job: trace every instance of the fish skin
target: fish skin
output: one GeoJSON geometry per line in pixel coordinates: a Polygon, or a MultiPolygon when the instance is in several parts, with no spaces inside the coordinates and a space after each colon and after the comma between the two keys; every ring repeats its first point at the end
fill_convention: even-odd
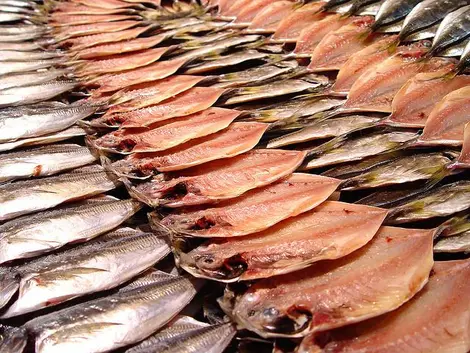
{"type": "Polygon", "coordinates": [[[76,305],[51,314],[39,317],[28,322],[25,327],[36,336],[36,352],[43,353],[63,352],[66,350],[95,353],[104,352],[134,343],[142,340],[162,327],[187,305],[197,292],[200,284],[192,279],[181,276],[176,277],[163,273],[155,278],[139,283],[139,279],[110,296],[76,305]]]}
{"type": "Polygon", "coordinates": [[[5,89],[0,91],[0,107],[14,106],[31,104],[48,100],[73,89],[78,83],[73,80],[55,80],[35,85],[16,87],[5,89]]]}
{"type": "Polygon", "coordinates": [[[78,203],[55,210],[42,212],[31,216],[22,217],[5,223],[0,226],[2,233],[2,249],[0,259],[0,263],[22,258],[32,257],[50,252],[70,243],[88,240],[113,229],[129,218],[142,208],[142,204],[134,200],[103,199],[97,198],[89,202],[78,203]],[[88,219],[83,218],[88,215],[88,219]]]}
{"type": "Polygon", "coordinates": [[[456,167],[461,167],[470,168],[470,124],[466,124],[464,132],[464,140],[461,152],[458,158],[456,167]]]}
{"type": "Polygon", "coordinates": [[[28,41],[35,40],[39,40],[44,37],[48,35],[47,31],[46,30],[42,30],[42,31],[31,32],[15,34],[16,35],[4,35],[1,31],[0,38],[0,42],[3,43],[17,43],[22,44],[28,41]]]}
{"type": "Polygon", "coordinates": [[[30,51],[34,51],[39,49],[43,49],[41,43],[32,41],[33,42],[23,42],[19,43],[15,42],[0,42],[0,50],[12,50],[25,52],[30,51]]]}
{"type": "Polygon", "coordinates": [[[24,348],[26,347],[27,341],[27,334],[26,330],[22,327],[13,327],[2,325],[0,323],[0,351],[3,353],[19,353],[23,352],[24,348]]]}
{"type": "Polygon", "coordinates": [[[4,89],[27,86],[33,82],[36,84],[40,84],[65,76],[69,74],[69,70],[57,69],[53,69],[43,72],[29,72],[4,75],[0,77],[0,92],[4,89]]]}
{"type": "Polygon", "coordinates": [[[336,353],[357,352],[372,353],[423,352],[436,353],[467,352],[470,348],[470,344],[467,336],[468,328],[468,308],[462,299],[468,289],[468,283],[465,279],[469,274],[469,260],[455,260],[453,261],[439,261],[434,264],[433,272],[426,287],[411,300],[400,308],[393,312],[367,322],[351,326],[341,331],[334,331],[330,336],[328,342],[323,346],[317,345],[313,336],[306,337],[296,351],[298,353],[336,353]]]}
{"type": "Polygon", "coordinates": [[[48,176],[89,164],[95,161],[96,157],[87,149],[89,148],[74,144],[58,144],[53,145],[4,154],[0,155],[0,182],[5,182],[20,179],[24,179],[36,177],[48,176]]]}
{"type": "Polygon", "coordinates": [[[438,239],[434,247],[434,252],[437,253],[465,253],[465,254],[470,252],[470,232],[467,231],[460,234],[452,236],[442,238],[438,239]]]}
{"type": "Polygon", "coordinates": [[[20,62],[22,61],[8,62],[0,62],[0,75],[15,73],[19,73],[37,70],[40,69],[50,68],[56,65],[62,64],[64,61],[62,57],[57,59],[51,59],[31,61],[26,61],[20,62]]]}
{"type": "Polygon", "coordinates": [[[324,201],[335,191],[339,184],[339,180],[308,174],[295,173],[290,176],[273,184],[246,192],[241,197],[219,203],[216,207],[193,211],[189,210],[169,215],[158,221],[154,214],[152,220],[154,226],[168,228],[173,234],[197,237],[233,237],[245,235],[266,229],[285,219],[307,211],[317,206],[324,201]],[[257,213],[252,211],[258,209],[257,213]]]}
{"type": "Polygon", "coordinates": [[[248,31],[268,33],[275,32],[283,18],[288,17],[296,8],[296,4],[291,1],[276,1],[267,6],[262,10],[258,12],[251,22],[247,29],[248,31]]]}
{"type": "Polygon", "coordinates": [[[100,166],[95,165],[88,167],[83,167],[68,173],[63,174],[40,179],[21,181],[4,185],[0,185],[1,196],[0,197],[0,220],[5,221],[23,215],[51,208],[68,201],[84,198],[114,189],[119,185],[118,181],[110,177],[100,166]]]}
{"type": "Polygon", "coordinates": [[[84,102],[77,103],[61,107],[51,108],[33,109],[29,111],[19,112],[8,117],[0,117],[0,123],[2,127],[0,130],[0,143],[11,142],[26,138],[32,138],[58,132],[71,126],[78,121],[87,117],[96,111],[97,106],[84,102]]]}
{"type": "Polygon", "coordinates": [[[199,112],[178,118],[171,119],[169,122],[164,122],[153,126],[149,128],[145,127],[140,129],[121,129],[103,136],[97,140],[92,142],[95,147],[100,150],[116,153],[126,154],[138,152],[158,152],[172,148],[194,139],[212,134],[227,128],[240,113],[239,111],[216,108],[210,108],[199,112]]]}
{"type": "Polygon", "coordinates": [[[181,170],[219,159],[233,157],[250,150],[257,144],[268,127],[268,125],[263,123],[255,123],[237,122],[231,124],[228,128],[217,133],[191,141],[162,153],[140,154],[132,154],[123,160],[113,163],[109,168],[115,173],[120,176],[124,176],[128,178],[138,178],[142,174],[148,177],[154,173],[163,172],[168,172],[181,170]]]}
{"type": "Polygon", "coordinates": [[[470,183],[466,180],[462,180],[436,188],[415,197],[410,201],[393,208],[390,212],[386,220],[387,224],[399,224],[412,222],[416,221],[425,220],[436,217],[442,217],[454,214],[467,209],[470,207],[470,183]]]}
{"type": "Polygon", "coordinates": [[[415,6],[419,4],[423,0],[412,0],[403,2],[398,0],[385,0],[382,4],[378,12],[375,17],[375,21],[371,27],[372,31],[376,31],[403,18],[410,13],[415,6]]]}
{"type": "Polygon", "coordinates": [[[378,230],[386,216],[387,210],[365,206],[360,206],[333,201],[326,201],[312,210],[286,220],[264,231],[240,238],[217,239],[206,242],[186,254],[176,252],[176,259],[180,266],[190,273],[197,277],[208,278],[224,282],[230,282],[242,280],[252,280],[280,275],[300,270],[320,261],[337,259],[347,255],[360,248],[370,241],[378,230]]]}
{"type": "Polygon", "coordinates": [[[19,14],[4,12],[3,13],[2,8],[0,8],[0,23],[6,23],[15,21],[28,20],[29,18],[29,16],[23,14],[19,14]]]}
{"type": "Polygon", "coordinates": [[[167,175],[160,175],[145,183],[130,187],[130,192],[138,199],[152,206],[179,207],[212,203],[237,197],[249,190],[268,185],[292,173],[302,162],[306,154],[305,152],[276,150],[256,149],[229,159],[218,160],[177,173],[171,173],[167,175]],[[181,187],[186,192],[180,191],[181,187]]]}
{"type": "Polygon", "coordinates": [[[20,52],[12,50],[4,50],[0,52],[0,61],[19,61],[40,60],[44,60],[53,58],[60,57],[60,53],[56,52],[48,51],[42,51],[20,52]]]}
{"type": "Polygon", "coordinates": [[[85,295],[111,289],[131,279],[151,266],[170,253],[170,248],[164,238],[152,233],[146,233],[129,228],[121,228],[113,232],[86,243],[60,253],[46,256],[19,266],[11,267],[10,271],[19,283],[19,297],[2,313],[1,318],[9,318],[55,305],[85,295]]]}
{"type": "Polygon", "coordinates": [[[323,331],[362,321],[395,310],[419,292],[426,283],[433,265],[432,240],[434,231],[426,230],[382,227],[377,234],[367,245],[347,256],[321,265],[312,266],[304,270],[259,281],[240,297],[236,298],[231,314],[240,325],[265,337],[301,337],[314,332],[323,331]]]}

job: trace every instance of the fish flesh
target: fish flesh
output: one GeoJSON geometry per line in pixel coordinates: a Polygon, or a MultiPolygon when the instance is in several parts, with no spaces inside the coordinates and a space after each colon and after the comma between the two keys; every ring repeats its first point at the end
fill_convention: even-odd
{"type": "Polygon", "coordinates": [[[470,183],[466,180],[462,180],[436,188],[417,196],[412,200],[403,204],[393,208],[389,213],[386,222],[389,224],[396,224],[426,220],[431,218],[448,216],[467,209],[470,207],[470,183]]]}
{"type": "Polygon", "coordinates": [[[55,37],[58,42],[71,38],[80,37],[97,34],[104,33],[109,33],[118,32],[135,27],[141,23],[140,21],[130,20],[123,20],[125,21],[109,22],[97,22],[89,24],[74,25],[70,25],[66,27],[61,28],[57,28],[54,30],[56,33],[55,37]]]}
{"type": "Polygon", "coordinates": [[[235,122],[225,129],[217,133],[193,140],[169,150],[158,153],[140,153],[133,154],[120,161],[113,163],[110,167],[114,173],[130,178],[138,178],[142,176],[147,177],[159,172],[168,172],[181,170],[219,159],[234,157],[250,150],[257,144],[268,127],[268,124],[260,123],[235,122]]]}
{"type": "Polygon", "coordinates": [[[24,179],[34,177],[50,176],[67,170],[77,168],[93,162],[97,159],[87,148],[76,144],[58,144],[53,145],[4,154],[0,155],[0,182],[5,182],[20,179],[24,179]]]}
{"type": "Polygon", "coordinates": [[[159,220],[154,213],[152,219],[154,226],[167,228],[173,233],[180,235],[202,237],[232,237],[246,235],[266,229],[289,217],[295,216],[316,207],[324,201],[335,191],[339,184],[339,180],[331,178],[308,174],[295,173],[290,176],[273,184],[247,192],[235,199],[222,202],[215,207],[201,210],[189,210],[171,214],[159,220]]]}
{"type": "Polygon", "coordinates": [[[19,218],[5,223],[0,226],[2,231],[0,264],[13,260],[37,256],[50,252],[67,244],[85,241],[107,232],[124,222],[142,208],[142,204],[133,200],[120,200],[108,197],[102,198],[98,197],[83,202],[70,205],[57,209],[19,218]]]}
{"type": "Polygon", "coordinates": [[[193,87],[181,93],[158,104],[128,112],[113,114],[106,114],[99,118],[92,121],[91,126],[120,126],[123,128],[132,128],[147,127],[153,124],[157,123],[177,117],[181,117],[200,112],[211,107],[221,96],[225,90],[220,88],[206,87],[193,87]]]}
{"type": "Polygon", "coordinates": [[[259,281],[252,286],[242,295],[236,298],[233,308],[227,309],[240,325],[264,337],[301,337],[311,333],[332,329],[378,316],[396,309],[406,302],[422,289],[428,280],[433,264],[433,255],[432,246],[433,230],[426,230],[382,227],[377,234],[367,245],[347,256],[337,260],[315,265],[300,271],[259,281]]]}
{"type": "Polygon", "coordinates": [[[305,268],[318,261],[337,259],[347,255],[360,248],[370,241],[379,229],[386,215],[386,210],[369,206],[349,204],[335,201],[326,201],[312,210],[283,221],[276,225],[261,232],[242,237],[209,240],[186,254],[176,251],[176,259],[179,265],[194,276],[213,279],[225,282],[260,279],[292,272],[305,268]]]}
{"type": "Polygon", "coordinates": [[[307,158],[308,162],[301,169],[306,170],[333,165],[345,162],[358,161],[368,157],[396,149],[405,143],[416,139],[418,134],[411,132],[389,131],[378,131],[363,136],[351,137],[344,135],[327,142],[312,150],[307,158]]]}
{"type": "Polygon", "coordinates": [[[93,146],[98,149],[109,152],[126,154],[138,152],[156,152],[166,150],[184,143],[190,140],[209,135],[215,133],[228,127],[241,112],[234,110],[229,110],[221,108],[210,108],[200,112],[179,118],[171,119],[170,122],[164,122],[150,128],[132,129],[121,129],[103,136],[92,142],[93,146]]]}
{"type": "Polygon", "coordinates": [[[27,333],[24,327],[13,327],[2,325],[0,323],[0,351],[3,353],[19,353],[23,352],[24,348],[26,347],[27,341],[27,333]]]}
{"type": "Polygon", "coordinates": [[[179,207],[212,203],[227,199],[238,197],[249,190],[265,186],[291,174],[302,162],[305,156],[306,152],[276,150],[256,149],[232,158],[218,160],[176,173],[158,175],[148,182],[130,187],[130,192],[133,196],[151,206],[179,207]]]}
{"type": "Polygon", "coordinates": [[[24,265],[14,266],[7,269],[8,273],[3,275],[18,287],[19,296],[2,314],[2,318],[9,318],[55,305],[90,293],[94,293],[111,289],[129,280],[166,256],[171,251],[164,238],[152,233],[146,233],[129,228],[122,228],[84,244],[62,252],[30,261],[24,265]]]}
{"type": "Polygon", "coordinates": [[[464,135],[464,140],[461,152],[455,165],[451,166],[452,167],[459,167],[470,168],[470,124],[466,124],[465,126],[464,135]]]}
{"type": "Polygon", "coordinates": [[[468,324],[467,320],[468,308],[462,300],[468,289],[468,284],[465,280],[470,273],[470,260],[459,260],[455,261],[439,261],[434,264],[433,271],[428,283],[412,300],[393,312],[375,319],[340,330],[334,331],[325,342],[326,344],[317,344],[316,339],[322,340],[320,336],[309,336],[303,340],[296,352],[300,353],[363,352],[379,352],[383,351],[394,353],[406,351],[439,352],[464,352],[470,350],[470,343],[465,333],[468,332],[468,324]]]}
{"type": "Polygon", "coordinates": [[[271,4],[277,2],[272,0],[251,0],[249,1],[245,1],[245,6],[242,6],[242,10],[237,13],[236,18],[234,22],[237,23],[249,25],[256,16],[264,9],[271,4]]]}
{"type": "Polygon", "coordinates": [[[283,19],[288,17],[297,7],[295,3],[291,1],[277,1],[268,5],[263,9],[256,14],[247,28],[248,32],[261,33],[274,33],[280,24],[283,19]]]}
{"type": "Polygon", "coordinates": [[[70,74],[68,70],[56,69],[50,69],[52,70],[41,71],[37,71],[4,75],[0,77],[0,91],[8,88],[28,86],[33,82],[36,84],[39,84],[51,81],[59,78],[68,76],[70,74]]]}
{"type": "Polygon", "coordinates": [[[166,327],[137,345],[125,351],[127,353],[150,353],[154,352],[169,353],[181,353],[186,349],[193,349],[197,351],[212,353],[222,353],[232,340],[236,333],[234,325],[230,322],[210,325],[199,322],[191,318],[182,316],[177,318],[166,327]]]}
{"type": "Polygon", "coordinates": [[[107,174],[101,166],[96,165],[88,167],[83,167],[74,171],[59,175],[40,179],[21,181],[4,185],[0,185],[0,220],[5,221],[23,215],[47,209],[54,207],[65,202],[84,198],[114,189],[119,185],[118,180],[107,174]]]}
{"type": "MultiPolygon", "coordinates": [[[[32,138],[57,132],[65,129],[73,125],[78,121],[87,117],[92,114],[97,110],[98,106],[86,102],[80,101],[73,104],[56,107],[34,108],[24,111],[18,110],[16,113],[12,112],[5,116],[0,116],[0,143],[16,141],[21,142],[19,139],[32,138]]],[[[78,133],[75,126],[74,134],[78,133]]]]}
{"type": "Polygon", "coordinates": [[[64,27],[81,25],[102,23],[119,21],[132,20],[137,20],[141,18],[134,15],[123,14],[111,15],[74,15],[64,14],[60,12],[55,12],[49,15],[49,26],[57,28],[58,27],[64,27]]]}
{"type": "Polygon", "coordinates": [[[136,280],[112,295],[80,304],[46,315],[34,319],[25,324],[26,329],[35,336],[35,350],[39,353],[45,353],[64,352],[64,350],[73,350],[83,352],[105,352],[141,341],[162,327],[190,302],[202,284],[183,276],[174,276],[161,272],[136,280]]]}

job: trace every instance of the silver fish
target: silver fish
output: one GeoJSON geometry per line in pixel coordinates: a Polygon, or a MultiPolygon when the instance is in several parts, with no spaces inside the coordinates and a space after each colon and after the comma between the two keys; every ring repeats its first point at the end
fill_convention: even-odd
{"type": "Polygon", "coordinates": [[[0,324],[0,352],[5,353],[22,353],[27,343],[27,333],[25,328],[19,327],[13,327],[5,326],[0,324]]]}
{"type": "Polygon", "coordinates": [[[77,81],[71,80],[54,80],[44,83],[31,85],[29,86],[16,87],[5,89],[0,91],[0,107],[24,105],[48,100],[73,89],[78,84],[77,81]]]}
{"type": "Polygon", "coordinates": [[[143,279],[138,279],[111,296],[76,305],[29,321],[25,326],[35,337],[35,351],[39,353],[56,353],[67,351],[96,353],[108,351],[140,341],[147,337],[163,326],[188,304],[198,290],[200,282],[181,276],[174,276],[160,272],[153,276],[149,275],[143,279]]]}
{"type": "Polygon", "coordinates": [[[3,12],[1,8],[0,9],[0,23],[4,23],[22,20],[28,20],[29,18],[29,16],[22,14],[15,13],[3,12]]]}
{"type": "Polygon", "coordinates": [[[32,11],[32,10],[20,7],[7,5],[8,4],[1,3],[0,6],[0,12],[6,13],[23,14],[30,15],[34,15],[34,11],[32,11]]]}
{"type": "Polygon", "coordinates": [[[24,72],[42,69],[49,68],[63,63],[64,62],[62,58],[57,59],[52,59],[42,60],[28,61],[6,62],[0,62],[0,75],[12,73],[24,72]]]}
{"type": "Polygon", "coordinates": [[[46,35],[46,31],[38,31],[36,32],[29,32],[21,33],[13,35],[6,35],[0,34],[0,42],[5,43],[19,43],[28,41],[42,38],[46,35]]]}
{"type": "Polygon", "coordinates": [[[51,208],[68,201],[81,199],[114,189],[119,185],[119,181],[112,176],[107,174],[101,166],[95,165],[88,167],[84,167],[64,174],[40,179],[21,181],[4,185],[0,185],[0,221],[8,220],[23,215],[51,208]]]}
{"type": "Polygon", "coordinates": [[[6,50],[27,51],[32,51],[40,49],[43,49],[42,43],[38,42],[23,42],[19,43],[11,42],[0,42],[0,50],[6,50]]]}
{"type": "Polygon", "coordinates": [[[14,7],[21,7],[32,8],[34,7],[32,2],[19,0],[3,0],[0,4],[14,7]]]}
{"type": "Polygon", "coordinates": [[[437,55],[445,49],[465,38],[468,37],[470,28],[470,5],[461,8],[448,14],[441,23],[435,36],[430,50],[428,55],[437,55]]]}
{"type": "Polygon", "coordinates": [[[41,25],[4,25],[0,26],[0,33],[3,35],[15,35],[27,33],[36,32],[46,30],[46,27],[41,25]]]}
{"type": "Polygon", "coordinates": [[[371,27],[372,31],[376,31],[383,27],[390,25],[408,15],[415,6],[423,0],[410,0],[406,1],[400,0],[386,0],[382,3],[378,12],[375,17],[375,21],[371,27]]]}
{"type": "Polygon", "coordinates": [[[40,136],[60,131],[69,127],[78,121],[87,117],[95,112],[98,107],[86,102],[81,102],[70,105],[48,108],[40,108],[27,111],[18,110],[16,114],[11,112],[6,116],[0,115],[0,142],[6,142],[15,141],[21,138],[28,138],[40,136]]]}
{"type": "Polygon", "coordinates": [[[151,353],[155,352],[164,353],[184,353],[195,352],[222,353],[236,334],[236,329],[232,323],[226,323],[211,325],[198,322],[188,317],[183,316],[176,319],[165,328],[136,346],[127,350],[126,353],[151,353]]]}
{"type": "Polygon", "coordinates": [[[67,170],[77,168],[91,163],[96,160],[96,156],[91,153],[88,148],[75,144],[57,144],[48,146],[4,154],[0,154],[0,182],[3,182],[34,177],[50,176],[67,170]]]}
{"type": "Polygon", "coordinates": [[[470,230],[456,235],[448,237],[444,237],[439,239],[434,246],[434,253],[470,253],[470,230]]]}
{"type": "Polygon", "coordinates": [[[470,65],[470,39],[465,45],[460,57],[459,62],[455,71],[456,71],[457,74],[464,72],[466,68],[470,65]]]}
{"type": "MultiPolygon", "coordinates": [[[[32,72],[11,74],[5,75],[0,76],[0,91],[9,88],[27,86],[34,82],[35,84],[39,84],[47,82],[58,78],[67,76],[70,73],[66,70],[56,69],[51,69],[51,70],[32,72]]],[[[1,57],[1,50],[0,55],[1,57]]]]}
{"type": "Polygon", "coordinates": [[[12,142],[0,143],[0,152],[3,152],[13,150],[17,148],[29,146],[44,145],[50,144],[56,142],[67,140],[73,138],[87,135],[87,132],[82,128],[77,126],[73,126],[64,130],[54,133],[43,135],[38,137],[34,137],[17,140],[12,142]]]}
{"type": "MultiPolygon", "coordinates": [[[[37,60],[41,60],[53,58],[59,56],[59,53],[49,51],[21,52],[10,50],[6,50],[4,51],[0,51],[0,61],[22,61],[37,60]]],[[[38,82],[31,81],[36,84],[38,82]]]]}
{"type": "Polygon", "coordinates": [[[5,276],[11,279],[17,286],[19,294],[13,303],[2,313],[1,318],[8,318],[20,315],[64,302],[83,295],[107,290],[116,287],[147,269],[170,253],[170,248],[164,238],[152,233],[146,233],[129,228],[123,228],[66,251],[40,258],[19,266],[9,268],[9,273],[5,276]]]}
{"type": "Polygon", "coordinates": [[[69,243],[87,240],[111,230],[135,214],[143,206],[139,202],[131,200],[120,200],[109,197],[99,197],[57,209],[19,218],[5,223],[0,226],[2,237],[0,241],[2,245],[0,256],[0,263],[22,258],[37,256],[57,249],[69,243]]]}

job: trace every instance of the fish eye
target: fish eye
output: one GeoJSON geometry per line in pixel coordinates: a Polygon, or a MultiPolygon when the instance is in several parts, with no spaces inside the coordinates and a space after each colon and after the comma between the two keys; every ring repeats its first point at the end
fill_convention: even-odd
{"type": "Polygon", "coordinates": [[[263,310],[263,315],[268,316],[275,316],[279,315],[279,311],[275,308],[273,307],[269,307],[271,308],[267,308],[263,310]]]}

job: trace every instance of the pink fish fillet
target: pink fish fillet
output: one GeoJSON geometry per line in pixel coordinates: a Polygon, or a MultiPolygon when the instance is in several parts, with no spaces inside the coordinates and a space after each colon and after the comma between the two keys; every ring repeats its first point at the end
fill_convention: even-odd
{"type": "Polygon", "coordinates": [[[256,14],[256,16],[252,19],[251,23],[248,27],[249,30],[267,33],[275,32],[279,25],[281,21],[292,13],[298,5],[294,2],[285,0],[286,1],[278,1],[271,4],[267,6],[262,10],[256,14]]]}
{"type": "Polygon", "coordinates": [[[223,281],[250,280],[265,278],[292,272],[305,268],[318,261],[338,259],[347,255],[367,244],[377,232],[386,216],[387,211],[379,208],[333,201],[326,201],[312,210],[286,220],[261,232],[248,236],[223,239],[216,239],[208,241],[187,254],[182,254],[178,263],[187,271],[198,277],[207,277],[223,281]]]}
{"type": "Polygon", "coordinates": [[[410,301],[397,310],[381,317],[348,327],[342,330],[338,330],[330,334],[329,341],[326,345],[317,345],[313,336],[306,337],[296,352],[301,353],[351,353],[355,352],[370,353],[422,353],[447,353],[466,352],[470,351],[470,328],[469,323],[470,309],[467,298],[470,287],[470,260],[460,260],[435,262],[433,272],[426,287],[410,301]]]}
{"type": "Polygon", "coordinates": [[[126,2],[117,0],[71,0],[71,2],[78,3],[86,6],[106,9],[127,8],[135,6],[131,3],[126,2]]]}
{"type": "Polygon", "coordinates": [[[249,288],[245,294],[236,299],[231,315],[240,325],[265,337],[301,337],[310,333],[328,330],[375,317],[397,309],[421,290],[426,283],[433,265],[433,230],[426,230],[382,227],[372,240],[365,246],[347,256],[334,261],[322,262],[300,271],[259,281],[249,288]]]}
{"type": "Polygon", "coordinates": [[[68,38],[79,37],[102,33],[108,33],[117,32],[131,28],[141,24],[141,21],[129,20],[124,21],[110,22],[97,22],[89,24],[73,25],[65,27],[60,27],[54,30],[57,32],[57,37],[64,38],[68,38]]]}
{"type": "Polygon", "coordinates": [[[276,2],[280,0],[251,0],[239,11],[236,16],[235,23],[243,23],[250,24],[253,19],[266,7],[276,3],[276,2]]]}
{"type": "Polygon", "coordinates": [[[465,127],[464,134],[464,140],[462,150],[460,156],[459,154],[458,163],[459,165],[466,168],[470,168],[470,125],[468,122],[465,127]]]}
{"type": "Polygon", "coordinates": [[[163,124],[159,124],[153,128],[133,129],[128,130],[120,129],[114,132],[109,133],[96,140],[95,144],[98,148],[120,153],[139,152],[156,152],[169,149],[182,144],[190,140],[217,132],[227,127],[240,113],[239,111],[220,108],[209,108],[209,109],[180,118],[172,119],[169,123],[163,124]]]}
{"type": "Polygon", "coordinates": [[[249,191],[237,198],[219,203],[217,207],[199,210],[188,210],[166,216],[160,221],[154,219],[155,224],[168,228],[174,233],[198,237],[232,237],[246,235],[261,231],[289,217],[295,216],[316,207],[328,198],[336,189],[341,181],[336,179],[310,174],[295,173],[288,177],[268,186],[249,191]]]}
{"type": "Polygon", "coordinates": [[[281,178],[290,174],[303,162],[306,152],[277,150],[256,149],[232,158],[218,160],[177,173],[163,174],[156,176],[150,181],[132,188],[131,192],[140,200],[152,206],[163,205],[167,207],[178,207],[211,203],[236,197],[249,190],[270,184],[281,178]]]}
{"type": "Polygon", "coordinates": [[[134,19],[138,19],[138,17],[125,14],[105,15],[71,15],[65,14],[61,12],[55,12],[50,15],[49,25],[55,27],[59,27],[64,26],[64,27],[80,25],[89,24],[95,24],[99,23],[121,21],[134,19]]]}

